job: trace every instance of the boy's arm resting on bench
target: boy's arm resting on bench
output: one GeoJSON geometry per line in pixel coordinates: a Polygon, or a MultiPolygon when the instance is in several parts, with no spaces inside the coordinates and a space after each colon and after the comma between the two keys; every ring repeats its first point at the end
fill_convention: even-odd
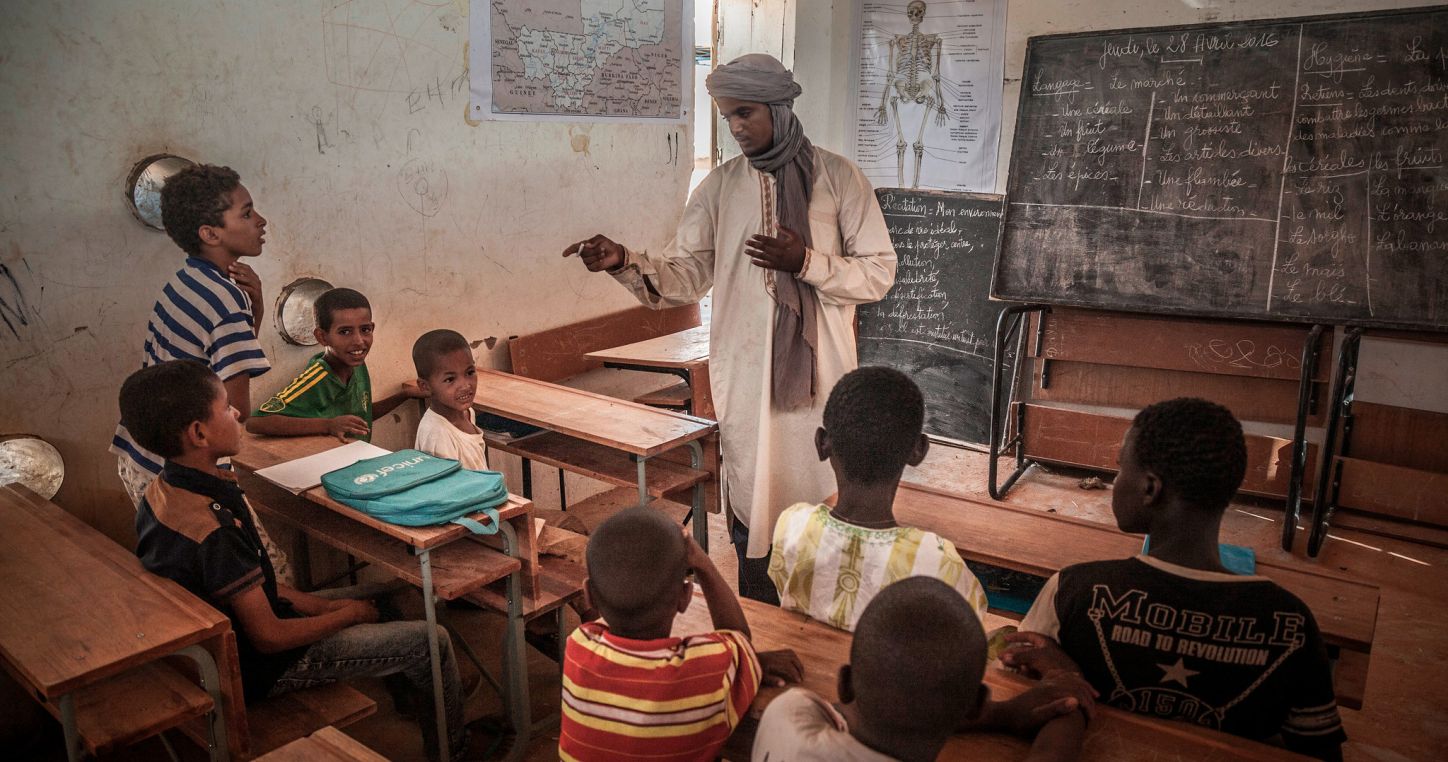
{"type": "Polygon", "coordinates": [[[1076,673],[1058,672],[1029,690],[1005,701],[994,701],[987,698],[976,715],[963,721],[958,728],[963,731],[999,731],[1021,736],[1036,735],[1027,759],[1031,762],[1048,762],[1072,760],[1078,756],[1086,725],[1094,710],[1095,691],[1076,673]]]}
{"type": "Polygon", "coordinates": [[[370,431],[365,421],[358,416],[346,415],[329,418],[306,418],[276,414],[261,416],[253,416],[247,419],[245,424],[247,431],[254,434],[274,436],[293,436],[326,435],[336,437],[342,442],[367,436],[370,431]]]}
{"type": "Polygon", "coordinates": [[[273,612],[262,585],[258,583],[232,596],[230,603],[238,624],[262,653],[274,653],[309,645],[353,625],[378,621],[377,610],[367,602],[356,601],[322,614],[292,619],[279,619],[273,612]]]}

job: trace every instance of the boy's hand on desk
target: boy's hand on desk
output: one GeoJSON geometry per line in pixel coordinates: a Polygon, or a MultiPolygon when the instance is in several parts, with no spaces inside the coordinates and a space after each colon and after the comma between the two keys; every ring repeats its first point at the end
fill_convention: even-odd
{"type": "Polygon", "coordinates": [[[795,653],[787,648],[782,650],[757,652],[756,656],[760,664],[762,673],[762,685],[778,687],[790,684],[797,684],[803,680],[803,669],[802,664],[795,653]]]}
{"type": "Polygon", "coordinates": [[[1012,700],[1020,703],[1025,710],[1023,718],[1027,723],[1027,730],[1033,730],[1055,718],[1079,710],[1089,719],[1093,718],[1097,693],[1079,674],[1068,672],[1059,672],[1042,680],[1038,685],[1012,700]]]}
{"type": "Polygon", "coordinates": [[[1001,654],[1000,661],[1006,666],[1020,671],[1033,678],[1047,678],[1061,672],[1080,675],[1080,668],[1064,651],[1056,641],[1040,633],[1028,632],[1009,633],[1003,638],[1010,646],[1001,654]]]}
{"type": "Polygon", "coordinates": [[[343,415],[328,419],[328,435],[332,436],[345,443],[350,439],[355,439],[367,436],[369,432],[366,422],[360,417],[353,415],[343,415]]]}

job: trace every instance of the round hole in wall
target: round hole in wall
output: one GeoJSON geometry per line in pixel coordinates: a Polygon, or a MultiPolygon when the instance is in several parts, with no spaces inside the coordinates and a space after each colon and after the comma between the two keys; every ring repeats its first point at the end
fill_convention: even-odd
{"type": "Polygon", "coordinates": [[[316,327],[315,302],[320,295],[333,288],[331,283],[317,278],[305,277],[295,281],[283,288],[276,302],[274,313],[277,330],[287,343],[300,346],[309,346],[318,344],[313,332],[316,327]]]}
{"type": "Polygon", "coordinates": [[[134,166],[127,180],[125,191],[128,205],[133,214],[146,225],[158,230],[164,230],[161,209],[161,191],[167,179],[186,167],[192,166],[196,163],[181,157],[163,153],[146,157],[134,166]]]}
{"type": "Polygon", "coordinates": [[[58,492],[64,479],[65,470],[63,459],[56,448],[39,437],[25,434],[0,435],[0,485],[18,482],[48,500],[58,492]]]}

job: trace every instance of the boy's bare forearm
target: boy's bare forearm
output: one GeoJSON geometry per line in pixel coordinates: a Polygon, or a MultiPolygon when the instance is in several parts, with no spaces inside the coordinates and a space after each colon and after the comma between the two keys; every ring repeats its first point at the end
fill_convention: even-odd
{"type": "Polygon", "coordinates": [[[696,579],[702,591],[710,612],[713,625],[716,630],[737,630],[750,637],[750,629],[738,599],[716,567],[711,563],[695,569],[696,579]]]}
{"type": "Polygon", "coordinates": [[[269,631],[260,637],[250,633],[259,650],[269,654],[309,645],[338,632],[355,623],[353,613],[345,609],[337,609],[320,615],[289,619],[275,619],[267,625],[269,631]]]}
{"type": "Polygon", "coordinates": [[[246,428],[249,433],[274,436],[292,436],[325,435],[329,433],[329,418],[302,418],[276,414],[277,415],[253,416],[246,420],[246,428]]]}

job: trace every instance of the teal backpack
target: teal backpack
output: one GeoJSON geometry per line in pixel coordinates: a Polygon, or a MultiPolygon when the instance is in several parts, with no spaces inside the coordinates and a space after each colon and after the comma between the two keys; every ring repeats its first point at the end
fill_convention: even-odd
{"type": "Polygon", "coordinates": [[[340,502],[379,520],[403,526],[427,526],[455,522],[476,534],[495,534],[498,530],[498,507],[507,501],[508,494],[501,472],[462,469],[458,461],[436,457],[417,450],[408,449],[362,461],[324,474],[321,482],[328,494],[340,502]],[[487,526],[466,516],[483,511],[491,519],[487,526]]]}

